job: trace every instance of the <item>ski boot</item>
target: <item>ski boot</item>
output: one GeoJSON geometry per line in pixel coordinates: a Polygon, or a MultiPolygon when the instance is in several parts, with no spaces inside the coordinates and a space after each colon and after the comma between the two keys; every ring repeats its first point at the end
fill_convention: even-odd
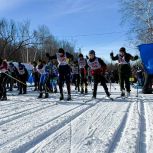
{"type": "Polygon", "coordinates": [[[38,98],[42,98],[43,94],[44,93],[40,93],[38,97],[38,98]]]}
{"type": "Polygon", "coordinates": [[[47,93],[45,93],[45,98],[48,98],[49,96],[49,94],[47,93]]]}
{"type": "Polygon", "coordinates": [[[88,92],[87,88],[85,88],[85,94],[89,93],[88,92]]]}
{"type": "Polygon", "coordinates": [[[68,95],[67,100],[68,101],[72,100],[71,99],[71,95],[68,95]]]}
{"type": "Polygon", "coordinates": [[[127,92],[127,97],[131,96],[130,95],[130,92],[127,92]]]}
{"type": "Polygon", "coordinates": [[[81,94],[85,93],[84,92],[84,89],[82,87],[81,89],[81,94]]]}
{"type": "Polygon", "coordinates": [[[64,98],[64,97],[62,93],[60,96],[60,101],[65,99],[64,98]]]}
{"type": "Polygon", "coordinates": [[[54,91],[54,93],[57,93],[57,88],[55,88],[54,91]]]}
{"type": "Polygon", "coordinates": [[[0,100],[2,101],[6,101],[7,99],[7,97],[2,97],[0,100]]]}
{"type": "Polygon", "coordinates": [[[126,91],[122,90],[121,95],[121,97],[124,97],[125,96],[125,92],[126,91]]]}

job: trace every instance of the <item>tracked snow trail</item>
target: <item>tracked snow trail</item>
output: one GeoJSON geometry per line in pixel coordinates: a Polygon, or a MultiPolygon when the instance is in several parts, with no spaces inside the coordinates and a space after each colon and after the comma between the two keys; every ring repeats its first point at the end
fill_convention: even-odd
{"type": "Polygon", "coordinates": [[[152,153],[153,149],[153,102],[152,104],[153,100],[153,97],[149,95],[146,97],[142,99],[146,99],[144,101],[144,107],[146,115],[146,132],[147,130],[146,135],[146,152],[148,153],[152,153]]]}
{"type": "Polygon", "coordinates": [[[11,122],[5,124],[0,127],[4,132],[1,136],[6,138],[4,139],[0,140],[1,145],[0,147],[0,151],[3,152],[7,152],[7,149],[16,152],[24,152],[28,145],[28,148],[35,143],[39,142],[43,137],[46,137],[46,135],[50,134],[57,129],[61,127],[67,122],[76,117],[91,107],[93,107],[96,103],[100,101],[101,100],[86,100],[86,102],[76,106],[75,107],[73,103],[71,106],[65,107],[65,109],[62,109],[63,105],[57,106],[56,104],[55,108],[57,109],[53,109],[52,106],[42,110],[38,112],[37,111],[31,115],[23,116],[22,118],[14,120],[11,122]],[[32,138],[33,136],[34,141],[27,142],[31,136],[32,138]],[[18,147],[16,146],[19,145],[17,150],[12,147],[14,146],[18,147]],[[22,141],[23,141],[22,147],[21,144],[18,142],[22,141]],[[11,129],[7,128],[11,126],[11,129]],[[86,104],[90,102],[92,103],[88,104],[86,104]],[[6,131],[4,130],[7,129],[6,131]]]}
{"type": "Polygon", "coordinates": [[[69,102],[65,101],[58,101],[59,94],[50,94],[50,98],[46,99],[37,99],[36,97],[38,93],[30,91],[28,95],[15,96],[16,92],[8,95],[9,101],[0,101],[0,153],[20,153],[24,152],[33,153],[86,153],[152,153],[153,147],[153,102],[153,95],[143,95],[139,92],[139,97],[136,97],[136,90],[132,88],[132,97],[123,99],[121,98],[116,98],[120,95],[119,86],[114,84],[118,91],[112,89],[112,96],[114,101],[105,98],[105,94],[102,87],[99,87],[98,92],[98,99],[91,100],[92,92],[89,88],[89,94],[85,95],[81,95],[74,91],[74,86],[72,89],[72,101],[69,102]]]}
{"type": "Polygon", "coordinates": [[[140,145],[140,141],[139,140],[140,136],[138,135],[142,135],[142,129],[140,129],[138,128],[142,125],[141,124],[139,117],[140,118],[137,108],[138,108],[137,105],[140,105],[135,101],[132,102],[131,105],[131,106],[128,111],[117,130],[113,139],[112,138],[112,142],[109,147],[107,151],[109,153],[115,152],[116,153],[129,153],[129,149],[131,153],[136,153],[139,145],[140,145]]]}
{"type": "MultiPolygon", "coordinates": [[[[62,131],[66,131],[59,135],[59,131],[57,131],[57,134],[54,134],[49,137],[42,142],[44,143],[41,143],[36,146],[29,151],[30,152],[48,152],[50,149],[53,152],[57,151],[57,150],[62,152],[64,146],[68,146],[65,148],[71,148],[71,152],[76,152],[80,150],[89,143],[91,142],[92,143],[94,135],[100,126],[103,126],[107,119],[111,119],[114,114],[114,111],[124,107],[124,109],[127,108],[127,104],[122,104],[119,108],[117,104],[114,104],[113,110],[110,106],[111,104],[107,102],[106,101],[106,105],[104,104],[99,103],[82,114],[73,120],[69,126],[66,125],[63,129],[64,130],[60,129],[61,133],[62,131]],[[61,139],[66,141],[61,141],[61,143],[60,144],[56,142],[57,138],[61,140],[61,139]],[[67,128],[67,131],[64,129],[67,128]],[[67,132],[66,136],[65,133],[65,132],[67,132]]],[[[82,152],[86,152],[85,150],[82,152]]]]}

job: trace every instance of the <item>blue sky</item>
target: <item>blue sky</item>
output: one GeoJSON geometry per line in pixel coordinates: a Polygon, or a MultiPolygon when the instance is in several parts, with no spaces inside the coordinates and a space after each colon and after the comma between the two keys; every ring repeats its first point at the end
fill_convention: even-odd
{"type": "Polygon", "coordinates": [[[137,54],[133,49],[128,47],[126,31],[127,33],[127,26],[120,26],[121,20],[121,16],[119,12],[119,7],[118,0],[10,0],[9,2],[5,0],[0,0],[0,18],[5,17],[3,18],[12,19],[18,22],[29,19],[31,23],[31,29],[36,29],[40,25],[45,25],[49,27],[51,33],[59,39],[65,39],[76,43],[76,52],[80,47],[82,52],[86,55],[90,49],[95,49],[97,56],[102,57],[109,61],[109,54],[113,49],[116,54],[120,47],[125,46],[130,53],[137,54]]]}

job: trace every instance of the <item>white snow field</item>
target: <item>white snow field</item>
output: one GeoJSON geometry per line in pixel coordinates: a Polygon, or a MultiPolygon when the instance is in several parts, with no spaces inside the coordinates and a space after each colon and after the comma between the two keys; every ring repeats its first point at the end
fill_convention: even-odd
{"type": "MultiPolygon", "coordinates": [[[[143,95],[140,90],[137,98],[137,90],[132,88],[131,97],[123,99],[119,97],[120,95],[119,87],[116,83],[112,85],[116,88],[112,87],[111,92],[114,102],[106,98],[103,88],[99,85],[97,99],[92,99],[92,92],[89,85],[89,93],[86,95],[82,95],[76,92],[72,86],[72,101],[59,101],[59,94],[50,94],[50,98],[46,99],[37,99],[38,92],[33,92],[31,86],[27,95],[17,95],[17,91],[8,94],[8,101],[0,101],[0,153],[78,153],[153,153],[153,95],[143,95]]],[[[65,92],[65,98],[67,96],[65,92]]]]}

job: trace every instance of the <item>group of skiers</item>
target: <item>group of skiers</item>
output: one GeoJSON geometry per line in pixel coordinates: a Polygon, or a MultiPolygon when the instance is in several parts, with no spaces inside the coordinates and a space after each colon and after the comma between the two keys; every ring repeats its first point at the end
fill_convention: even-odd
{"type": "MultiPolygon", "coordinates": [[[[46,55],[47,61],[38,60],[38,63],[33,61],[33,66],[32,75],[34,79],[34,83],[35,89],[33,90],[38,90],[39,94],[38,98],[42,98],[44,93],[46,98],[48,98],[50,92],[57,92],[57,84],[59,87],[60,96],[59,99],[62,100],[64,99],[64,95],[63,90],[64,83],[66,83],[67,91],[67,101],[71,100],[71,83],[74,83],[75,89],[79,92],[87,94],[88,92],[88,85],[92,77],[93,83],[93,91],[92,98],[96,98],[97,94],[97,89],[99,82],[103,86],[106,96],[110,97],[110,93],[107,86],[106,82],[105,73],[107,69],[107,66],[101,58],[97,57],[94,50],[89,50],[89,55],[84,58],[83,54],[79,53],[78,59],[74,59],[73,55],[67,52],[65,52],[63,48],[59,48],[57,52],[54,56],[50,56],[47,52],[46,55]],[[58,63],[58,66],[54,61],[55,59],[58,63]]],[[[14,82],[17,82],[19,90],[19,94],[27,94],[27,85],[26,83],[28,79],[28,72],[26,68],[22,63],[18,63],[18,67],[15,67],[12,62],[8,64],[5,60],[0,59],[0,100],[7,100],[6,91],[7,80],[9,79],[10,86],[9,88],[11,92],[13,87],[14,82]]],[[[126,49],[124,47],[120,48],[120,49],[118,54],[114,56],[113,52],[109,54],[112,60],[118,60],[118,71],[120,87],[121,92],[121,96],[125,96],[125,89],[128,97],[130,94],[130,83],[129,79],[131,75],[130,60],[137,60],[139,56],[133,56],[127,52],[126,54],[126,49]]]]}

